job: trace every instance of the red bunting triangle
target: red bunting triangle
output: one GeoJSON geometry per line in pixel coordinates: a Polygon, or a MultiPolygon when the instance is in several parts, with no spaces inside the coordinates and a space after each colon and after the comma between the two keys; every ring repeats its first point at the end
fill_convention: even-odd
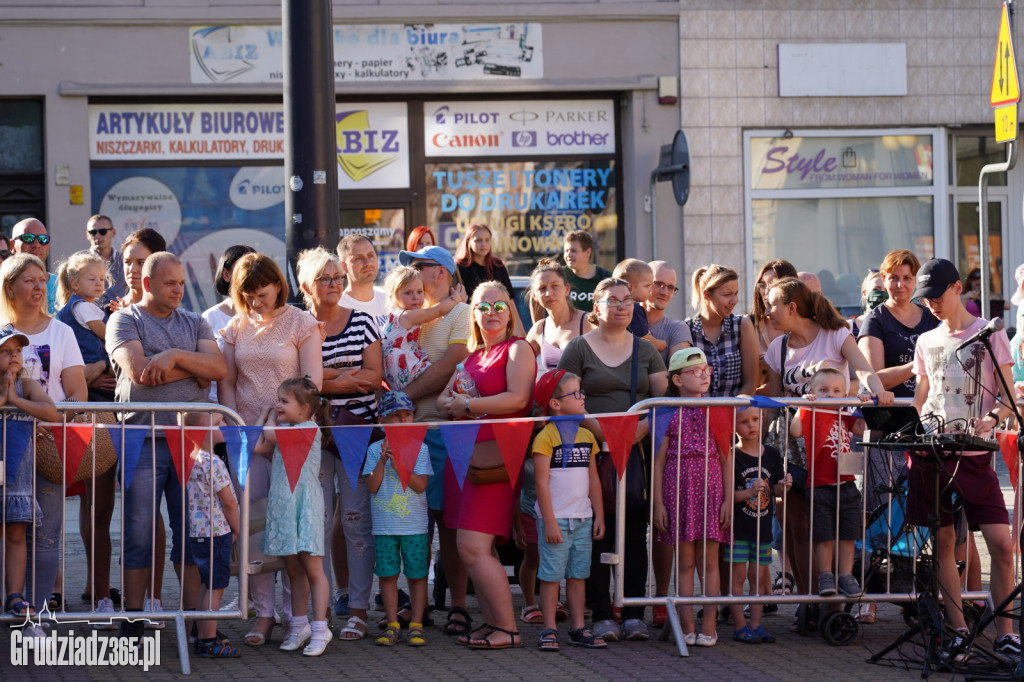
{"type": "Polygon", "coordinates": [[[392,462],[401,482],[404,491],[407,487],[412,474],[428,428],[427,424],[386,424],[382,426],[393,457],[392,462]]]}
{"type": "Polygon", "coordinates": [[[291,491],[294,492],[300,476],[301,470],[308,456],[318,431],[318,427],[312,426],[299,428],[289,427],[275,427],[275,433],[281,453],[283,464],[287,474],[291,491]]]}
{"type": "Polygon", "coordinates": [[[709,429],[721,455],[725,457],[729,457],[734,432],[734,407],[717,406],[708,408],[709,429]]]}
{"type": "Polygon", "coordinates": [[[200,428],[184,428],[184,451],[182,447],[182,427],[164,427],[163,431],[168,445],[173,463],[181,485],[186,486],[194,465],[194,459],[190,456],[194,450],[202,446],[208,431],[200,428]]]}
{"type": "Polygon", "coordinates": [[[1018,437],[1016,432],[1001,430],[996,430],[995,435],[1000,447],[1000,450],[1003,460],[1007,467],[1013,488],[1017,489],[1019,470],[1019,462],[1018,437]]]}
{"type": "Polygon", "coordinates": [[[53,435],[56,446],[65,463],[65,485],[69,486],[76,477],[93,434],[93,424],[81,424],[69,423],[65,426],[53,426],[53,435]]]}
{"type": "Polygon", "coordinates": [[[598,416],[597,420],[600,425],[605,440],[608,444],[610,454],[619,479],[623,476],[626,470],[626,464],[634,442],[639,415],[638,413],[616,416],[598,416]]]}
{"type": "Polygon", "coordinates": [[[497,443],[508,474],[510,485],[514,487],[517,483],[531,438],[533,429],[533,421],[516,421],[499,422],[491,425],[494,438],[497,443]]]}

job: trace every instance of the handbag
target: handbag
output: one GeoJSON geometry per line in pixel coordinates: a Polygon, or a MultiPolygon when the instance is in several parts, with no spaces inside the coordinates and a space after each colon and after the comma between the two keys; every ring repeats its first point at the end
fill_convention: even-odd
{"type": "Polygon", "coordinates": [[[486,485],[490,484],[510,481],[509,473],[503,463],[498,465],[482,467],[470,464],[467,473],[467,478],[469,482],[475,485],[486,485]]]}
{"type": "MultiPolygon", "coordinates": [[[[625,480],[626,500],[626,510],[633,510],[645,507],[647,503],[649,471],[647,465],[645,453],[641,443],[634,443],[626,462],[625,480]]],[[[616,508],[618,477],[610,453],[603,451],[598,454],[597,465],[605,513],[612,514],[616,508]]],[[[630,405],[635,404],[638,372],[638,355],[639,339],[634,335],[632,354],[630,387],[630,405]]]]}
{"type": "MultiPolygon", "coordinates": [[[[92,441],[88,444],[78,469],[68,483],[68,485],[103,475],[112,469],[118,461],[109,430],[104,428],[94,428],[92,441]]],[[[52,432],[37,433],[36,442],[36,470],[47,480],[54,483],[65,484],[64,469],[64,461],[58,449],[52,432]]],[[[114,412],[94,412],[96,424],[118,424],[118,420],[114,412]]],[[[75,414],[68,423],[91,423],[92,419],[90,414],[75,414]]]]}

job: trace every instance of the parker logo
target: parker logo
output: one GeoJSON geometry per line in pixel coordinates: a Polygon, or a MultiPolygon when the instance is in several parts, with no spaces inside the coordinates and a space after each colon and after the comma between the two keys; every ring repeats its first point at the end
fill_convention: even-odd
{"type": "Polygon", "coordinates": [[[399,130],[378,130],[371,127],[369,119],[369,113],[365,110],[339,112],[336,116],[336,150],[339,166],[353,181],[358,182],[389,164],[400,159],[399,130]]]}
{"type": "Polygon", "coordinates": [[[217,26],[198,29],[192,33],[191,42],[192,53],[198,64],[211,82],[218,83],[229,81],[253,69],[255,61],[258,57],[258,45],[232,41],[232,28],[228,26],[217,26]]]}
{"type": "Polygon", "coordinates": [[[515,131],[511,133],[512,147],[528,148],[537,147],[537,135],[536,131],[525,131],[515,131]]]}
{"type": "Polygon", "coordinates": [[[539,118],[539,114],[527,110],[524,108],[518,111],[515,111],[509,114],[509,118],[514,121],[524,124],[531,122],[539,118]]]}

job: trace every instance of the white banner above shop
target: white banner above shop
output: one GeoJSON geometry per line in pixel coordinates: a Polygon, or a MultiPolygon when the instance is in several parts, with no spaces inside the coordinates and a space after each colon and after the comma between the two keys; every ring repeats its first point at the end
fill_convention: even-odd
{"type": "MultiPolygon", "coordinates": [[[[335,81],[342,82],[541,79],[543,75],[541,23],[496,22],[491,24],[334,25],[334,63],[335,81]]],[[[283,33],[280,26],[192,26],[189,31],[190,70],[191,82],[195,84],[226,83],[280,83],[283,79],[283,33]]]]}
{"type": "MultiPolygon", "coordinates": [[[[89,105],[90,159],[94,161],[224,161],[280,160],[284,158],[284,117],[282,104],[149,104],[89,105]]],[[[336,151],[340,189],[404,188],[409,186],[408,125],[407,104],[400,103],[336,104],[336,151]]]]}
{"type": "Polygon", "coordinates": [[[425,155],[430,157],[473,156],[530,156],[560,154],[611,154],[615,152],[614,100],[561,100],[521,101],[470,101],[424,102],[424,123],[425,155]]]}

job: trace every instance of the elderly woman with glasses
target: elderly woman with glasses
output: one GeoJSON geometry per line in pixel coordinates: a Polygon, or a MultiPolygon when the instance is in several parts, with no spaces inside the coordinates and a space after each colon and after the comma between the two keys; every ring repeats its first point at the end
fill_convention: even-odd
{"type": "MultiPolygon", "coordinates": [[[[662,357],[653,344],[630,333],[628,328],[632,319],[634,302],[627,281],[608,277],[595,288],[590,322],[597,328],[574,339],[565,348],[557,366],[580,376],[588,414],[624,412],[635,402],[664,395],[667,387],[666,368],[662,357]]],[[[615,551],[615,506],[605,504],[605,537],[593,542],[591,577],[586,581],[587,603],[593,609],[594,635],[607,641],[619,641],[619,627],[613,619],[610,596],[610,568],[600,561],[601,553],[615,551]]],[[[645,597],[647,576],[646,545],[648,513],[645,495],[639,506],[627,509],[625,521],[626,531],[626,553],[634,559],[626,562],[623,588],[624,596],[645,597]]],[[[625,639],[648,639],[647,628],[643,621],[644,607],[627,607],[622,609],[625,639]]],[[[639,458],[649,474],[651,465],[639,444],[649,435],[649,420],[638,422],[631,457],[639,458]]],[[[587,419],[582,423],[601,441],[607,441],[596,419],[587,419]]]]}
{"type": "MultiPolygon", "coordinates": [[[[518,506],[520,471],[507,471],[501,451],[489,424],[479,429],[468,473],[461,491],[451,468],[446,468],[444,520],[445,527],[457,529],[458,554],[475,588],[483,613],[485,625],[464,637],[470,648],[483,649],[517,648],[523,645],[516,624],[511,594],[504,568],[494,552],[497,538],[509,539],[515,510],[518,506]]],[[[476,384],[477,396],[457,392],[457,371],[437,399],[438,410],[448,419],[522,417],[529,414],[537,361],[530,344],[513,334],[512,302],[508,290],[498,282],[488,281],[479,283],[471,300],[472,324],[468,346],[471,351],[462,366],[476,384]]]]}

